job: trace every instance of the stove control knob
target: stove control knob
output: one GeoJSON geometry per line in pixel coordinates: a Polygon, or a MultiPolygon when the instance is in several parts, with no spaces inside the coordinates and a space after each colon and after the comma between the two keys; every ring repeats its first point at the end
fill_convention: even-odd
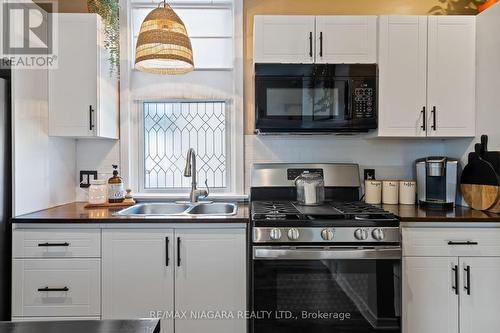
{"type": "Polygon", "coordinates": [[[270,230],[270,236],[271,240],[280,240],[282,236],[281,230],[277,228],[272,228],[274,229],[270,230]]]}
{"type": "Polygon", "coordinates": [[[289,229],[287,235],[290,240],[298,240],[300,235],[299,230],[295,228],[291,228],[293,229],[289,229]]]}
{"type": "Polygon", "coordinates": [[[334,237],[334,232],[330,229],[323,229],[321,232],[321,236],[323,240],[327,241],[331,241],[334,237]]]}
{"type": "Polygon", "coordinates": [[[367,239],[368,237],[368,232],[364,229],[363,229],[360,228],[355,231],[354,235],[356,239],[362,241],[367,239]]]}
{"type": "Polygon", "coordinates": [[[376,240],[380,241],[384,240],[385,237],[383,229],[377,228],[372,231],[372,237],[376,240]]]}

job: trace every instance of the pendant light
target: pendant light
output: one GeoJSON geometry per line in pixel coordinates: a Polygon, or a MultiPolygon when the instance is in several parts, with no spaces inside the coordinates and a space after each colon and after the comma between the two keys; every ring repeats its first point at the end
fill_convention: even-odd
{"type": "Polygon", "coordinates": [[[160,74],[182,74],[190,72],[194,69],[193,55],[191,43],[184,24],[178,16],[168,4],[164,1],[158,5],[158,7],[151,11],[142,22],[136,46],[136,58],[135,63],[136,69],[144,72],[160,74]]]}

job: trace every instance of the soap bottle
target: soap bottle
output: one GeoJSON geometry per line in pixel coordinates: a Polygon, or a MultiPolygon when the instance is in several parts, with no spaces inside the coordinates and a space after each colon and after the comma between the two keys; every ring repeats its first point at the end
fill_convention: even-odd
{"type": "Polygon", "coordinates": [[[118,166],[116,165],[112,165],[113,169],[113,177],[109,178],[108,183],[108,199],[109,203],[120,203],[124,201],[125,197],[124,184],[122,178],[118,176],[118,169],[117,171],[118,166]]]}

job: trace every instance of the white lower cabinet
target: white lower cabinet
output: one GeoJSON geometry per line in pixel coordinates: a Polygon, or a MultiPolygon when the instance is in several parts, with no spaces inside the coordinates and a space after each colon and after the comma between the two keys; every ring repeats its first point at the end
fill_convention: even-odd
{"type": "Polygon", "coordinates": [[[461,274],[463,279],[460,301],[460,333],[497,333],[500,329],[500,290],[499,286],[500,280],[500,257],[493,257],[489,258],[481,257],[466,257],[460,259],[461,274]],[[469,277],[466,275],[469,270],[469,277]]]}
{"type": "Polygon", "coordinates": [[[103,251],[102,256],[103,272],[102,285],[103,319],[120,319],[162,316],[161,333],[188,333],[201,331],[211,333],[242,333],[246,331],[246,321],[237,319],[237,312],[246,310],[246,282],[245,229],[115,229],[103,230],[103,251]],[[222,315],[232,313],[236,319],[209,319],[213,315],[222,315]]]}
{"type": "Polygon", "coordinates": [[[500,279],[500,248],[491,241],[498,233],[498,229],[478,228],[471,229],[439,228],[403,228],[403,285],[402,289],[403,303],[403,333],[497,333],[500,326],[500,290],[498,286],[500,279]],[[431,248],[435,251],[434,257],[431,248]]]}
{"type": "Polygon", "coordinates": [[[458,264],[458,258],[436,257],[432,258],[420,257],[412,257],[408,258],[403,258],[403,286],[402,291],[403,303],[403,333],[458,333],[458,307],[459,297],[452,288],[456,285],[452,269],[458,264]]]}
{"type": "Polygon", "coordinates": [[[100,259],[86,259],[76,258],[74,259],[14,259],[12,263],[13,282],[12,291],[12,316],[17,317],[74,316],[101,316],[101,305],[100,274],[101,264],[100,259]]]}
{"type": "MultiPolygon", "coordinates": [[[[103,268],[102,285],[103,319],[150,318],[151,314],[159,312],[167,314],[174,310],[174,274],[173,229],[124,229],[122,230],[103,230],[103,249],[102,258],[103,268]]],[[[172,319],[164,318],[160,324],[162,333],[172,333],[174,329],[172,319]]]]}
{"type": "Polygon", "coordinates": [[[205,332],[221,332],[230,333],[245,332],[246,324],[245,320],[238,318],[238,312],[245,311],[246,307],[246,285],[245,234],[244,230],[230,229],[225,230],[209,229],[176,229],[175,233],[177,245],[180,250],[175,272],[175,311],[186,311],[190,314],[187,319],[175,321],[175,333],[205,332]],[[222,316],[232,314],[235,318],[224,318],[217,320],[202,317],[209,312],[222,316]]]}

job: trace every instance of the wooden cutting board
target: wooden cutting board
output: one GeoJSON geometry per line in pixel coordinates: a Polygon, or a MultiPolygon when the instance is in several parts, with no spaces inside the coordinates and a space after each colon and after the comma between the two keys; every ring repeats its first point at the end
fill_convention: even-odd
{"type": "Polygon", "coordinates": [[[461,189],[464,199],[471,208],[478,210],[486,210],[498,213],[500,212],[500,186],[483,185],[469,184],[461,184],[461,189]]]}
{"type": "Polygon", "coordinates": [[[461,181],[461,189],[464,199],[471,208],[478,210],[486,210],[494,212],[500,211],[500,178],[492,165],[481,157],[482,149],[486,146],[483,141],[483,145],[479,144],[475,144],[475,152],[469,154],[469,160],[467,165],[462,172],[461,181]]]}

